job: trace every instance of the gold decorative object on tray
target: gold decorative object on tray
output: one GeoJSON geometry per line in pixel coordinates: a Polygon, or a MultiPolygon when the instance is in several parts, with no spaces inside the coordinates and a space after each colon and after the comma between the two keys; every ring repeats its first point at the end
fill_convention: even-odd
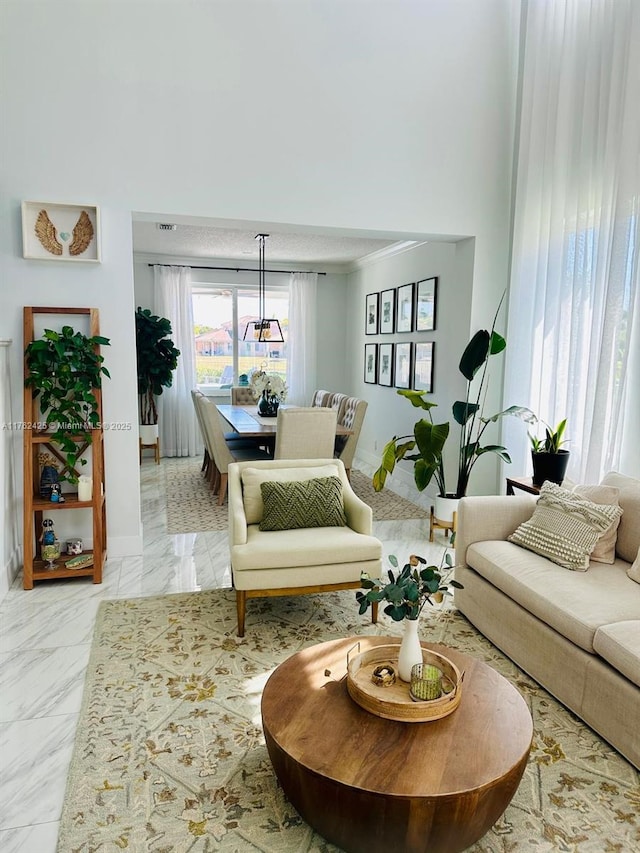
{"type": "MultiPolygon", "coordinates": [[[[443,655],[423,648],[423,664],[435,667],[442,673],[442,693],[438,698],[427,701],[414,701],[410,694],[410,685],[398,679],[392,685],[378,686],[373,679],[373,672],[380,667],[397,669],[399,644],[377,646],[352,657],[350,652],[347,657],[347,689],[351,698],[366,711],[387,719],[405,722],[422,722],[440,719],[452,713],[460,704],[462,689],[462,676],[455,664],[443,655]]],[[[360,648],[358,643],[354,648],[360,648]]]]}
{"type": "Polygon", "coordinates": [[[371,680],[378,686],[384,687],[388,687],[396,682],[395,668],[390,664],[382,664],[375,667],[371,676],[371,680]]]}

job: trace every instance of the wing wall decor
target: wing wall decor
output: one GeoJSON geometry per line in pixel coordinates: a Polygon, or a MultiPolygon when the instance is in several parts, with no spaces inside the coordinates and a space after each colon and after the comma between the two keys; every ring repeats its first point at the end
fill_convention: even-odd
{"type": "Polygon", "coordinates": [[[22,205],[23,257],[31,259],[65,261],[100,262],[100,227],[99,210],[97,206],[25,201],[22,205]]]}

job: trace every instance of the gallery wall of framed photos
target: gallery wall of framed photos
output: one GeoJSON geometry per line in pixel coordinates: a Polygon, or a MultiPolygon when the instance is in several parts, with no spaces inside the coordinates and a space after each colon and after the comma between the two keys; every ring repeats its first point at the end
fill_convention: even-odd
{"type": "MultiPolygon", "coordinates": [[[[400,335],[436,331],[438,276],[432,276],[415,282],[410,282],[379,292],[367,294],[365,298],[365,334],[373,336],[400,335]]],[[[414,340],[401,339],[389,342],[383,340],[365,343],[364,362],[364,383],[398,388],[420,390],[430,392],[434,391],[434,375],[435,341],[421,338],[414,340]]]]}

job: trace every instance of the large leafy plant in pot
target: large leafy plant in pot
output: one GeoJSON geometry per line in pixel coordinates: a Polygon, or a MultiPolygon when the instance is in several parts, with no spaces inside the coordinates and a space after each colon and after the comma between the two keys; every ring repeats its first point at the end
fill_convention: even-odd
{"type": "Polygon", "coordinates": [[[414,462],[414,479],[418,490],[423,491],[434,479],[440,496],[457,499],[465,496],[472,471],[479,458],[488,452],[494,454],[509,464],[511,460],[506,447],[495,444],[483,444],[483,436],[488,426],[505,416],[516,416],[530,422],[535,421],[535,415],[524,407],[512,406],[490,416],[485,416],[483,408],[488,384],[488,368],[490,358],[498,355],[506,349],[506,339],[494,330],[502,299],[490,330],[482,329],[475,333],[464,349],[459,364],[459,370],[466,381],[466,399],[454,402],[452,408],[453,419],[459,427],[457,482],[454,490],[447,489],[443,461],[443,452],[451,431],[450,422],[434,424],[431,411],[437,404],[426,400],[424,391],[399,389],[397,393],[409,400],[412,406],[426,411],[427,415],[416,422],[412,435],[394,436],[384,447],[380,466],[373,475],[373,487],[380,492],[384,487],[387,476],[393,473],[396,463],[403,459],[414,462]]]}
{"type": "Polygon", "coordinates": [[[170,320],[152,314],[150,310],[137,307],[135,316],[136,330],[137,374],[138,390],[140,405],[140,423],[144,426],[155,426],[159,420],[155,398],[163,393],[164,388],[172,386],[173,372],[177,366],[180,351],[174,345],[170,337],[172,330],[170,320]]]}
{"type": "Polygon", "coordinates": [[[33,399],[39,398],[40,410],[48,429],[52,429],[49,437],[59,448],[66,461],[66,466],[60,477],[72,483],[78,483],[77,466],[87,464],[82,454],[92,440],[91,429],[99,427],[100,415],[95,390],[101,388],[102,376],[110,376],[98,347],[110,345],[110,340],[99,335],[88,337],[65,324],[60,332],[45,328],[43,337],[28,344],[25,350],[27,374],[24,385],[32,390],[33,399]]]}

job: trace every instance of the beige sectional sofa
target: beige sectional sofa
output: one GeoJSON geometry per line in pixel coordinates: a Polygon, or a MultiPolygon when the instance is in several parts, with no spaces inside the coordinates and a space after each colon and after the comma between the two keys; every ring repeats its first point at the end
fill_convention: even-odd
{"type": "Polygon", "coordinates": [[[455,605],[487,638],[640,769],[640,585],[627,575],[640,547],[640,480],[611,472],[602,482],[620,488],[619,503],[623,511],[616,540],[616,556],[613,565],[591,561],[587,571],[572,571],[506,540],[518,526],[531,517],[537,499],[533,496],[468,497],[460,500],[456,549],[456,577],[465,587],[455,591],[455,605]]]}

